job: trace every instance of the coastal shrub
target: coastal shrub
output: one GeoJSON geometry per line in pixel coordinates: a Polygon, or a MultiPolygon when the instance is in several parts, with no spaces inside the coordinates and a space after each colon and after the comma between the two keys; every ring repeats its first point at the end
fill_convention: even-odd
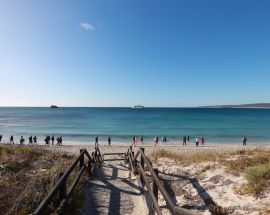
{"type": "Polygon", "coordinates": [[[178,154],[177,156],[177,154],[165,149],[161,149],[154,151],[150,154],[150,158],[154,160],[156,160],[160,158],[169,158],[178,160],[180,158],[178,154]]]}
{"type": "Polygon", "coordinates": [[[218,161],[224,157],[224,154],[216,152],[211,151],[207,151],[193,152],[184,154],[180,154],[164,149],[160,149],[156,151],[155,151],[150,154],[150,158],[151,158],[154,160],[156,160],[160,158],[167,158],[182,162],[187,164],[192,163],[196,163],[208,161],[218,161]]]}
{"type": "MultiPolygon", "coordinates": [[[[44,147],[36,146],[1,145],[0,146],[0,194],[0,214],[31,214],[33,211],[48,193],[57,181],[60,172],[64,172],[74,160],[74,156],[66,154],[67,153],[54,152],[44,147]]],[[[69,186],[75,177],[76,172],[70,176],[71,178],[67,182],[69,186]]]]}
{"type": "Polygon", "coordinates": [[[270,151],[268,150],[264,150],[266,151],[260,151],[249,153],[249,155],[247,155],[245,154],[244,156],[236,157],[236,159],[230,160],[225,159],[221,160],[220,164],[227,166],[228,170],[230,170],[234,175],[238,175],[243,172],[245,172],[246,169],[250,167],[255,167],[269,164],[270,162],[270,151]]]}
{"type": "MultiPolygon", "coordinates": [[[[265,185],[270,183],[270,164],[268,164],[266,165],[260,166],[247,168],[245,172],[245,178],[246,178],[248,182],[245,186],[244,184],[244,189],[246,192],[247,193],[251,193],[257,195],[261,194],[263,190],[264,189],[268,187],[265,185]]],[[[269,185],[268,188],[269,190],[269,185]]]]}

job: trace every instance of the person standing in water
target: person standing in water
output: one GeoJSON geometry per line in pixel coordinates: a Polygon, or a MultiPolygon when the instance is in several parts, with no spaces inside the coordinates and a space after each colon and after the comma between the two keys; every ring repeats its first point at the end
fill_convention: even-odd
{"type": "Polygon", "coordinates": [[[108,142],[108,146],[112,145],[111,144],[111,137],[109,135],[108,142]]]}
{"type": "Polygon", "coordinates": [[[190,140],[190,136],[187,136],[187,142],[188,144],[190,140]]]}
{"type": "Polygon", "coordinates": [[[0,143],[2,141],[2,137],[3,137],[1,133],[0,135],[0,143]]]}
{"type": "Polygon", "coordinates": [[[143,137],[142,135],[140,139],[141,143],[143,143],[143,137]]]}

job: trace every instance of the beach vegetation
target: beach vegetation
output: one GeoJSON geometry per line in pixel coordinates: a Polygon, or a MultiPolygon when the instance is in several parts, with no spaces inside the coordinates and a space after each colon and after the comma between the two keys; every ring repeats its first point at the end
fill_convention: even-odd
{"type": "Polygon", "coordinates": [[[244,188],[245,193],[249,193],[257,195],[260,195],[263,191],[263,190],[268,188],[269,191],[270,181],[270,163],[265,165],[247,168],[245,171],[245,178],[247,179],[248,183],[243,185],[243,190],[244,188]]]}
{"type": "MultiPolygon", "coordinates": [[[[48,193],[54,185],[59,177],[60,172],[64,172],[73,161],[74,157],[66,153],[54,152],[43,147],[31,146],[5,145],[0,145],[0,211],[4,214],[31,214],[48,193]]],[[[72,179],[67,181],[70,183],[72,179]]]]}
{"type": "Polygon", "coordinates": [[[167,158],[175,160],[183,163],[184,164],[198,163],[206,161],[217,161],[223,158],[224,158],[224,154],[216,152],[217,151],[196,151],[185,153],[179,153],[173,152],[167,149],[162,148],[162,149],[157,150],[152,152],[149,157],[154,160],[156,160],[160,158],[167,158]]]}
{"type": "MultiPolygon", "coordinates": [[[[258,148],[227,151],[226,152],[210,150],[196,151],[185,153],[179,153],[173,152],[167,149],[163,149],[157,150],[151,153],[149,157],[155,161],[160,158],[167,158],[175,160],[180,162],[184,165],[188,165],[196,163],[207,162],[216,162],[220,164],[226,168],[228,172],[236,176],[240,176],[241,175],[245,177],[247,181],[243,186],[235,190],[236,193],[241,194],[251,194],[256,196],[262,194],[266,190],[270,191],[270,150],[268,149],[256,147],[258,148]]],[[[201,173],[211,168],[208,164],[201,172],[201,173]]]]}

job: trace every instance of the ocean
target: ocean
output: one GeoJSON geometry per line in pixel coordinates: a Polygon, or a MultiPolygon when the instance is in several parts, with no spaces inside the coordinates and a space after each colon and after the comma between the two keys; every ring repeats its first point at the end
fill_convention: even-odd
{"type": "Polygon", "coordinates": [[[4,135],[2,141],[7,142],[13,133],[16,143],[21,135],[25,136],[26,142],[30,135],[36,135],[38,138],[38,143],[44,143],[45,135],[63,136],[63,144],[74,143],[93,144],[96,136],[99,136],[99,141],[106,143],[109,135],[112,139],[112,143],[125,143],[130,144],[134,135],[140,136],[143,135],[145,143],[153,143],[154,136],[166,136],[168,143],[181,144],[183,136],[189,135],[192,142],[197,137],[204,136],[206,143],[241,143],[241,137],[245,135],[248,139],[248,143],[256,144],[261,143],[265,144],[270,143],[270,109],[260,109],[222,108],[218,109],[210,108],[146,108],[142,109],[122,108],[60,108],[56,109],[44,108],[0,107],[0,134],[4,135]]]}

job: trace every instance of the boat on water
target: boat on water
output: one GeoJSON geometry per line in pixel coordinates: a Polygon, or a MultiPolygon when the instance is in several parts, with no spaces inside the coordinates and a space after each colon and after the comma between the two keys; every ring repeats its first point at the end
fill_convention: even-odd
{"type": "Polygon", "coordinates": [[[54,109],[59,107],[55,105],[51,105],[50,108],[54,109]]]}
{"type": "Polygon", "coordinates": [[[143,109],[145,107],[141,105],[136,105],[131,108],[136,109],[143,109]]]}

